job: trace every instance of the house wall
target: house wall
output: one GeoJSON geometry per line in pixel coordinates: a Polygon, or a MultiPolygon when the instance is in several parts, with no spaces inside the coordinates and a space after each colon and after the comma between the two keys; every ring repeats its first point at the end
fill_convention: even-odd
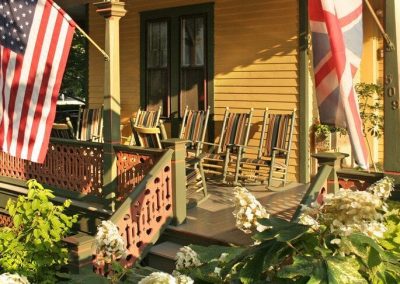
{"type": "MultiPolygon", "coordinates": [[[[250,145],[257,145],[260,136],[262,115],[265,107],[269,108],[271,112],[284,112],[299,107],[298,72],[298,1],[288,0],[254,0],[250,1],[236,0],[215,0],[214,29],[215,44],[214,79],[214,110],[216,123],[215,132],[217,138],[225,107],[241,110],[251,108],[255,109],[254,123],[251,131],[250,145]]],[[[139,12],[158,9],[210,2],[202,0],[137,0],[127,1],[126,8],[128,13],[121,21],[121,97],[122,121],[139,109],[140,101],[140,58],[139,54],[140,46],[140,17],[139,12]]],[[[102,56],[90,46],[89,57],[89,103],[92,107],[101,105],[103,100],[103,86],[104,66],[102,56]]],[[[92,5],[89,10],[89,33],[100,45],[104,45],[104,19],[96,14],[95,10],[92,5]]],[[[291,180],[298,180],[298,118],[294,133],[290,165],[291,180]]]]}
{"type": "MultiPolygon", "coordinates": [[[[364,24],[364,39],[363,54],[360,69],[360,80],[361,82],[378,84],[383,86],[384,82],[383,80],[384,72],[384,62],[383,57],[380,52],[384,48],[383,43],[383,38],[376,23],[366,5],[364,4],[363,22],[364,24]]],[[[371,155],[374,161],[383,165],[384,145],[384,139],[383,135],[379,138],[372,137],[368,134],[368,140],[370,144],[372,153],[371,155]]],[[[379,8],[383,11],[383,0],[374,0],[370,2],[376,12],[379,8]]],[[[384,116],[384,111],[382,108],[380,115],[384,116]]],[[[383,18],[380,18],[382,25],[383,23],[383,18]]],[[[383,107],[383,100],[382,105],[383,107]]]]}

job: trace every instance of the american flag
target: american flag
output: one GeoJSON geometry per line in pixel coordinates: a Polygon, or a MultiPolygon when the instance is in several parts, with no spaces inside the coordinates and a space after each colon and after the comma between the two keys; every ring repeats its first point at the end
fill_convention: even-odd
{"type": "Polygon", "coordinates": [[[14,156],[40,163],[44,161],[47,151],[51,129],[54,120],[57,97],[71,44],[75,27],[75,23],[52,0],[0,0],[0,136],[0,149],[14,156]]]}
{"type": "Polygon", "coordinates": [[[356,161],[361,168],[368,168],[368,153],[362,129],[362,122],[360,117],[358,104],[353,84],[354,78],[360,65],[363,41],[362,12],[362,0],[309,0],[309,13],[312,38],[313,55],[316,91],[321,123],[347,128],[356,161]]]}

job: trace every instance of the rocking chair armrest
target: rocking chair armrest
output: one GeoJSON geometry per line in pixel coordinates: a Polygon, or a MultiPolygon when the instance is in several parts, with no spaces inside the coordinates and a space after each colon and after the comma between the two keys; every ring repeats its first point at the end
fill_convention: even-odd
{"type": "Polygon", "coordinates": [[[208,142],[202,142],[202,144],[214,146],[218,146],[220,144],[208,142]]]}
{"type": "Polygon", "coordinates": [[[257,149],[260,147],[256,146],[245,145],[237,144],[230,144],[226,145],[229,147],[233,147],[248,148],[252,148],[257,149]]]}
{"type": "Polygon", "coordinates": [[[240,150],[244,151],[249,148],[256,149],[258,150],[260,148],[256,146],[245,145],[237,144],[228,144],[227,147],[232,149],[233,148],[238,148],[240,150]]]}
{"type": "Polygon", "coordinates": [[[276,152],[274,151],[278,152],[282,152],[287,153],[288,151],[288,150],[280,148],[274,147],[273,148],[273,152],[276,152]]]}
{"type": "Polygon", "coordinates": [[[203,162],[201,161],[205,158],[206,154],[207,153],[203,153],[199,154],[199,155],[192,158],[186,159],[186,163],[189,165],[197,164],[198,163],[203,162]]]}

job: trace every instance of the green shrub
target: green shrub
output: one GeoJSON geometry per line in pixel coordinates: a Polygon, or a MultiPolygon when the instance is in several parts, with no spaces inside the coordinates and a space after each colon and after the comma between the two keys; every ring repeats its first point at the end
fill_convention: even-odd
{"type": "Polygon", "coordinates": [[[13,228],[0,228],[0,267],[7,272],[15,272],[28,277],[31,282],[38,283],[51,283],[55,282],[55,273],[59,270],[61,266],[66,264],[68,259],[68,252],[61,242],[67,235],[73,225],[78,220],[76,215],[70,217],[64,214],[64,210],[70,206],[71,202],[70,200],[65,201],[63,205],[56,206],[50,200],[55,197],[50,190],[46,189],[34,179],[27,182],[28,190],[27,196],[18,196],[17,201],[9,200],[6,207],[13,221],[13,228]]]}

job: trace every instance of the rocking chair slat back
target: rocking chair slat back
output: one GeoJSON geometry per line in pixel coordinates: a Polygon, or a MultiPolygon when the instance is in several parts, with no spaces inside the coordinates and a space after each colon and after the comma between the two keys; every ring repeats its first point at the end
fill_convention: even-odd
{"type": "Polygon", "coordinates": [[[247,145],[249,137],[252,116],[253,114],[253,108],[249,112],[243,113],[234,113],[229,111],[229,108],[226,108],[225,114],[221,136],[221,139],[219,145],[219,152],[225,152],[228,145],[247,145]]]}

